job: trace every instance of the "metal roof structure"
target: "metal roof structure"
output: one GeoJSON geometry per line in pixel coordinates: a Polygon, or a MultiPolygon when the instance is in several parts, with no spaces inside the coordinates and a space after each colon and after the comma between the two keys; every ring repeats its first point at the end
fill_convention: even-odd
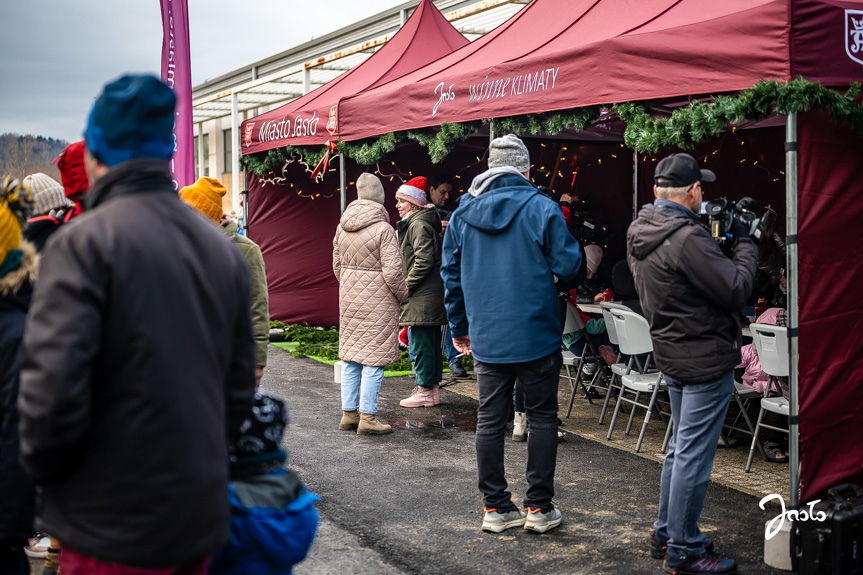
{"type": "MultiPolygon", "coordinates": [[[[193,122],[199,123],[247,112],[254,115],[290,101],[326,83],[361,63],[391,38],[418,5],[418,0],[413,0],[351,25],[193,87],[193,122]]],[[[470,40],[474,40],[498,26],[524,7],[531,0],[435,0],[435,5],[458,30],[470,40]]]]}

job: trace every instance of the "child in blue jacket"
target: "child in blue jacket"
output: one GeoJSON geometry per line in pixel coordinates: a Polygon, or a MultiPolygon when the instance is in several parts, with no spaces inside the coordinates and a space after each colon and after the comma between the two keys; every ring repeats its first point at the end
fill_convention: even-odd
{"type": "Polygon", "coordinates": [[[288,419],[286,405],[281,399],[258,389],[250,415],[242,422],[239,439],[230,448],[230,482],[228,487],[231,510],[231,529],[229,542],[216,552],[209,571],[213,575],[236,575],[253,573],[257,575],[290,575],[294,565],[304,560],[313,541],[318,523],[318,515],[314,505],[318,495],[307,491],[295,474],[286,468],[287,454],[280,443],[288,419]]]}

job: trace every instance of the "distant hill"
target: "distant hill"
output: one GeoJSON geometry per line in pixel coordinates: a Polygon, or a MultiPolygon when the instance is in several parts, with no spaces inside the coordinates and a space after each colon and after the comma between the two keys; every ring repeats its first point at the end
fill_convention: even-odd
{"type": "Polygon", "coordinates": [[[7,133],[0,135],[0,174],[4,175],[8,174],[19,179],[31,173],[42,172],[60,181],[60,176],[57,167],[50,162],[70,143],[66,141],[41,136],[25,135],[7,133]]]}

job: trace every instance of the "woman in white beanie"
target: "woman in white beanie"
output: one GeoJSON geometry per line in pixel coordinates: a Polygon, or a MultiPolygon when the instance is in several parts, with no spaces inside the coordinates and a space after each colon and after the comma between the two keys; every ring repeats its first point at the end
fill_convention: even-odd
{"type": "Polygon", "coordinates": [[[403,276],[398,241],[384,205],[384,191],[380,180],[372,174],[364,173],[357,180],[358,199],[350,203],[342,216],[333,241],[333,269],[339,285],[340,330],[339,337],[339,356],[343,364],[341,383],[342,409],[343,415],[338,429],[347,431],[356,429],[358,434],[383,434],[391,432],[391,426],[382,423],[376,418],[378,398],[385,366],[398,359],[398,323],[399,305],[409,296],[403,276]]]}
{"type": "Polygon", "coordinates": [[[442,252],[442,223],[433,204],[429,203],[427,197],[428,180],[423,177],[415,177],[399,187],[396,194],[398,211],[402,219],[397,225],[401,249],[402,265],[409,296],[400,309],[399,326],[410,326],[410,345],[415,359],[416,381],[417,385],[411,395],[399,403],[403,408],[430,407],[440,404],[440,384],[443,375],[442,326],[448,323],[444,306],[444,287],[440,272],[442,252]]]}

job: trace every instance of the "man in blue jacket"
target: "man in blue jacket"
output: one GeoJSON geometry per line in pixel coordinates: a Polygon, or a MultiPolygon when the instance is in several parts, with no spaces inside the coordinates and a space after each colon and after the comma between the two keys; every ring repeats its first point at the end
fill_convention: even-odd
{"type": "Polygon", "coordinates": [[[540,193],[529,180],[530,159],[523,141],[511,134],[493,140],[489,153],[489,170],[477,176],[450,220],[444,239],[441,273],[445,284],[445,303],[454,345],[463,354],[473,354],[480,396],[476,439],[479,485],[486,506],[482,529],[493,533],[519,526],[542,533],[561,524],[561,512],[552,505],[557,448],[558,406],[557,395],[562,358],[560,352],[562,330],[555,277],[569,278],[579,270],[581,258],[576,240],[570,235],[558,204],[540,193]],[[525,406],[531,428],[526,476],[529,486],[524,498],[527,515],[512,502],[506,481],[503,456],[506,428],[516,377],[524,384],[525,406]]]}

